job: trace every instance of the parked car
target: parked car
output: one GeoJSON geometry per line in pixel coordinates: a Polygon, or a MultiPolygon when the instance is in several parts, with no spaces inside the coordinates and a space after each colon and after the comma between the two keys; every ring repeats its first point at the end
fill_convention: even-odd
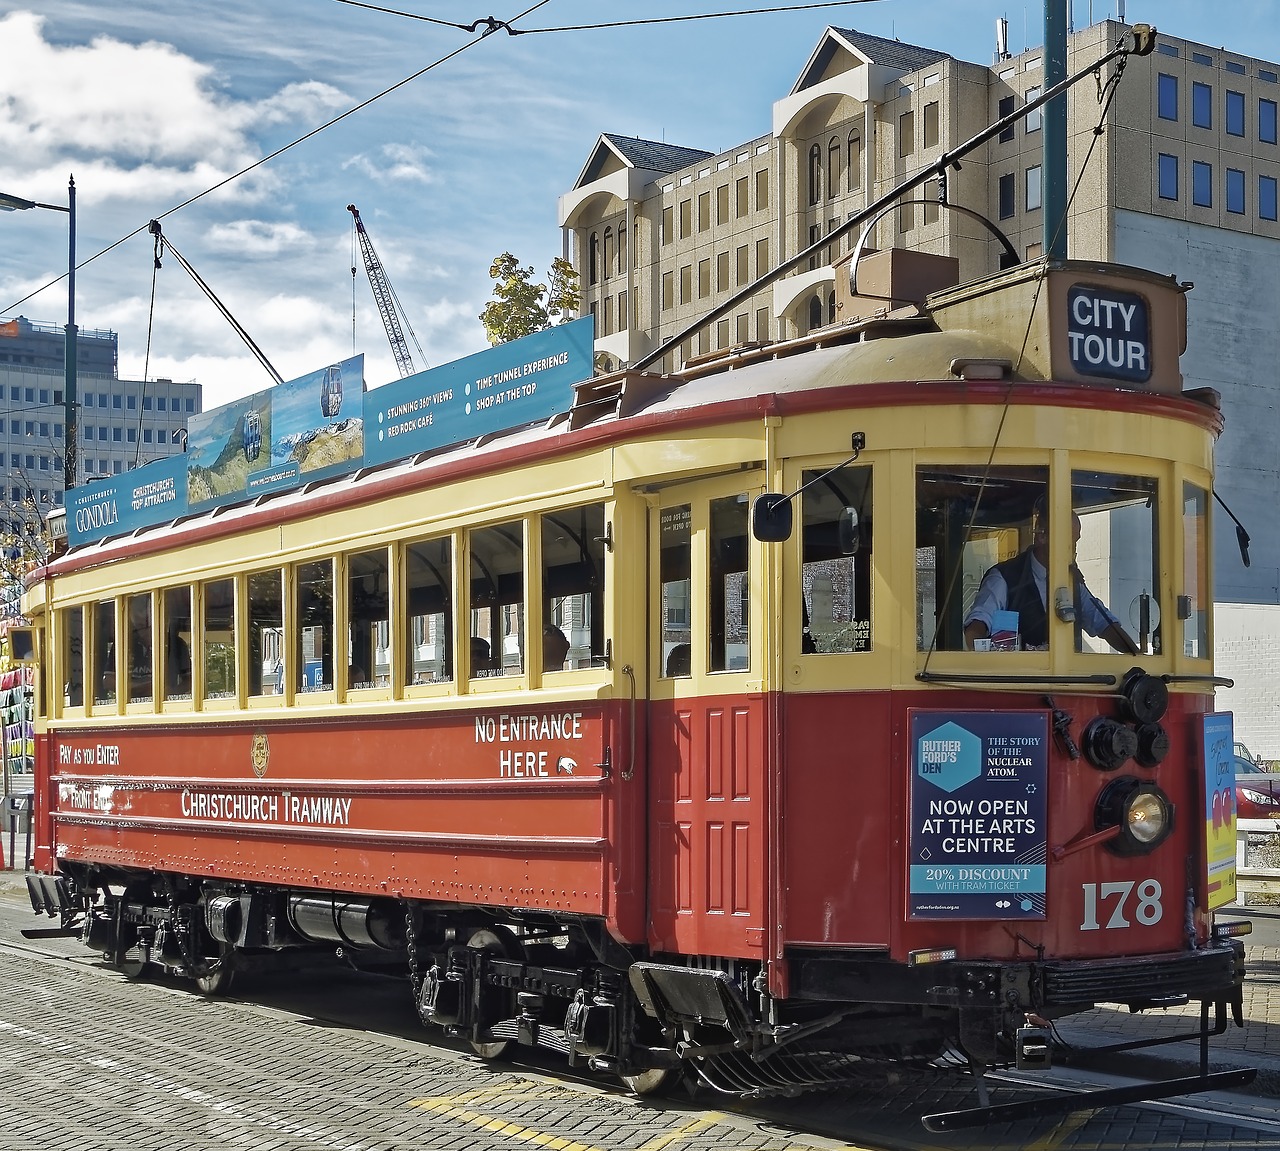
{"type": "Polygon", "coordinates": [[[1263,767],[1249,759],[1237,754],[1234,759],[1237,818],[1248,819],[1280,817],[1280,775],[1267,772],[1263,767]]]}

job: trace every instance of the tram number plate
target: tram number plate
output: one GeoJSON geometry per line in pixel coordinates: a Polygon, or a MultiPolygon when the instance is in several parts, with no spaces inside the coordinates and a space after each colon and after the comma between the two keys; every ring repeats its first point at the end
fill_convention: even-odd
{"type": "Polygon", "coordinates": [[[1082,884],[1083,904],[1083,920],[1080,927],[1082,931],[1127,928],[1133,925],[1133,920],[1144,926],[1151,926],[1159,922],[1163,915],[1161,884],[1155,878],[1139,881],[1120,881],[1082,884]],[[1100,922],[1100,915],[1105,917],[1105,923],[1100,922]]]}

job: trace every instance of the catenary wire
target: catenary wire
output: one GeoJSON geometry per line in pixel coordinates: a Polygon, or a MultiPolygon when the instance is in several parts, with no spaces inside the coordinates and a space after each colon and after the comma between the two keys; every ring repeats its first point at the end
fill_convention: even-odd
{"type": "MultiPolygon", "coordinates": [[[[166,218],[218,190],[354,114],[452,59],[484,40],[504,24],[490,24],[476,37],[373,96],[357,104],[313,129],[165,211],[152,218],[159,220],[166,218]]],[[[148,229],[150,220],[76,265],[76,270],[83,268],[148,229]]],[[[46,290],[57,285],[66,278],[67,273],[63,273],[3,309],[0,314],[7,314],[46,290]]],[[[539,0],[511,19],[519,20],[541,8],[551,0],[539,0]]]]}

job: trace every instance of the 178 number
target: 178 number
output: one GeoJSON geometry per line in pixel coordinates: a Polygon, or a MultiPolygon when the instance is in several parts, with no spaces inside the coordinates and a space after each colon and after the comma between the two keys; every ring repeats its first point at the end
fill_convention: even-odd
{"type": "Polygon", "coordinates": [[[1126,928],[1131,927],[1130,914],[1142,925],[1150,926],[1159,922],[1164,914],[1160,900],[1163,889],[1156,879],[1147,879],[1140,882],[1128,881],[1105,882],[1100,884],[1086,883],[1082,885],[1084,913],[1081,931],[1126,928]],[[1099,913],[1106,914],[1110,912],[1105,924],[1099,923],[1099,913]],[[1136,898],[1136,902],[1131,901],[1131,896],[1136,898]]]}

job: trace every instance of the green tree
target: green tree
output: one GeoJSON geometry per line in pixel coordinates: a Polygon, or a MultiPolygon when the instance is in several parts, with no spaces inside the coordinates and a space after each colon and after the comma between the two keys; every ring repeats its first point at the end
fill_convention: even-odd
{"type": "Polygon", "coordinates": [[[480,315],[489,343],[494,346],[546,329],[576,313],[580,300],[577,272],[569,261],[559,257],[554,259],[548,273],[548,283],[533,283],[533,266],[522,267],[512,253],[504,252],[492,262],[489,273],[494,282],[493,296],[480,315]]]}

